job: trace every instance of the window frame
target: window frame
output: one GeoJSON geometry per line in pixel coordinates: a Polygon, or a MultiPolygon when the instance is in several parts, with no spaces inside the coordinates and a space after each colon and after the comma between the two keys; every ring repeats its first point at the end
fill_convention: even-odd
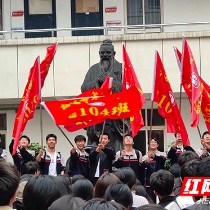
{"type": "MultiPolygon", "coordinates": [[[[141,33],[162,32],[162,27],[150,28],[143,27],[141,28],[125,28],[125,34],[141,33]]],[[[124,19],[125,25],[127,25],[128,27],[127,22],[127,1],[130,1],[128,0],[124,0],[124,15],[125,13],[124,19]]],[[[163,23],[163,0],[160,0],[160,22],[163,23]]],[[[142,2],[143,19],[143,25],[147,25],[145,23],[145,3],[143,3],[147,0],[141,0],[142,2]]]]}
{"type": "MultiPolygon", "coordinates": [[[[139,130],[140,131],[145,131],[146,133],[146,153],[148,152],[148,148],[147,144],[149,137],[148,132],[149,134],[150,129],[150,125],[147,122],[147,110],[152,108],[145,108],[141,110],[145,110],[145,119],[144,124],[146,125],[139,130]]],[[[167,148],[167,139],[166,139],[167,137],[166,124],[166,120],[164,118],[165,124],[165,125],[159,126],[152,126],[152,130],[161,130],[163,131],[164,139],[163,147],[164,151],[162,152],[165,152],[167,148]]],[[[156,109],[158,108],[155,108],[152,110],[156,109]]]]}

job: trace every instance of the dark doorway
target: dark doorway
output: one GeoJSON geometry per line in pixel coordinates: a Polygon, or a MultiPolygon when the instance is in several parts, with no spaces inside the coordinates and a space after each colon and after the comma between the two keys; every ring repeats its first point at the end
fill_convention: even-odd
{"type": "MultiPolygon", "coordinates": [[[[24,0],[24,6],[25,24],[25,28],[26,30],[33,29],[45,29],[56,28],[56,9],[55,0],[24,0]]],[[[25,36],[27,38],[49,37],[51,37],[53,33],[49,32],[36,32],[32,33],[26,33],[25,36]]],[[[57,36],[57,34],[55,31],[53,36],[57,36]]]]}
{"type": "MultiPolygon", "coordinates": [[[[102,0],[72,0],[71,3],[71,8],[72,26],[73,28],[80,27],[92,27],[103,26],[103,4],[102,0]]],[[[103,35],[103,30],[84,30],[80,31],[73,31],[72,34],[74,36],[80,36],[99,35],[103,35]]]]}

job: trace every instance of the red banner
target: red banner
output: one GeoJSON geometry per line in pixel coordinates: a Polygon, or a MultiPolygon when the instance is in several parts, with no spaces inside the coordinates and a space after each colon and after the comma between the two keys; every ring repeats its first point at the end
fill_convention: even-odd
{"type": "MultiPolygon", "coordinates": [[[[84,128],[100,123],[104,121],[104,120],[90,120],[86,122],[77,122],[70,124],[64,126],[65,129],[70,132],[73,132],[78,130],[84,128]]],[[[113,78],[107,77],[106,78],[106,79],[102,85],[100,89],[101,89],[101,92],[97,92],[97,95],[100,96],[107,96],[111,94],[112,84],[113,78]]],[[[90,90],[92,91],[87,91],[83,93],[76,97],[76,98],[87,97],[91,97],[95,95],[96,95],[96,91],[90,90]],[[88,95],[89,94],[91,95],[88,95]]]]}
{"type": "Polygon", "coordinates": [[[55,44],[47,48],[47,52],[45,57],[43,61],[42,61],[40,65],[41,77],[41,89],[44,85],[44,82],[47,75],[52,61],[56,52],[58,43],[57,41],[55,44]]]}
{"type": "MultiPolygon", "coordinates": [[[[143,94],[143,92],[139,83],[136,75],[129,57],[125,49],[124,43],[123,45],[123,62],[124,66],[123,75],[123,85],[122,89],[125,90],[129,88],[131,84],[132,85],[137,87],[136,88],[139,90],[141,109],[142,108],[144,103],[145,103],[145,98],[143,94]]],[[[133,115],[135,116],[130,117],[131,127],[132,131],[132,135],[136,137],[137,133],[144,125],[143,117],[142,116],[141,111],[138,112],[133,115]]]]}
{"type": "MultiPolygon", "coordinates": [[[[136,87],[132,86],[128,90],[116,93],[106,97],[76,98],[72,100],[52,101],[48,101],[41,103],[52,117],[57,125],[64,125],[79,122],[87,122],[90,120],[100,120],[111,119],[128,118],[141,109],[140,98],[139,92],[136,87]]],[[[95,92],[95,89],[91,90],[95,92]]],[[[97,91],[101,91],[99,88],[97,91]]]]}
{"type": "Polygon", "coordinates": [[[198,126],[201,107],[202,99],[202,90],[200,78],[197,69],[191,50],[187,42],[185,37],[183,37],[183,50],[182,55],[181,66],[182,84],[184,88],[186,93],[191,100],[191,120],[192,122],[191,127],[195,127],[198,126]]]}
{"type": "Polygon", "coordinates": [[[38,56],[32,68],[31,68],[28,80],[28,82],[25,88],[24,94],[20,103],[17,114],[16,115],[13,132],[13,137],[15,137],[15,139],[13,149],[13,156],[16,152],[16,151],[21,133],[22,133],[26,125],[28,120],[32,119],[34,115],[34,113],[37,107],[41,100],[40,89],[40,73],[39,75],[40,69],[40,61],[38,56]]]}
{"type": "Polygon", "coordinates": [[[158,111],[160,115],[166,119],[167,125],[167,132],[170,133],[180,133],[182,137],[183,144],[189,146],[190,142],[188,136],[185,126],[179,111],[175,98],[173,93],[168,79],[163,65],[158,52],[156,50],[155,57],[155,61],[154,78],[152,96],[151,100],[158,103],[158,111]]]}

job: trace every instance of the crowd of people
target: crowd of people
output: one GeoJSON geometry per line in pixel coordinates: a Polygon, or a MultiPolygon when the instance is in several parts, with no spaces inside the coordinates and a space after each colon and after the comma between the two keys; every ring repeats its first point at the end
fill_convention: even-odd
{"type": "MultiPolygon", "coordinates": [[[[143,157],[141,152],[133,148],[134,143],[132,135],[126,134],[123,141],[124,149],[116,152],[115,149],[109,146],[110,138],[106,132],[99,136],[99,144],[89,150],[85,150],[86,139],[82,134],[75,137],[75,146],[71,149],[69,158],[65,164],[62,154],[55,150],[57,139],[56,135],[52,134],[47,135],[46,140],[47,150],[40,149],[39,153],[35,158],[35,152],[29,150],[30,140],[26,135],[21,136],[16,153],[12,156],[14,161],[14,165],[10,164],[5,161],[6,157],[6,151],[0,149],[0,210],[14,209],[21,210],[77,210],[115,210],[134,209],[138,210],[142,209],[169,209],[173,210],[186,209],[210,209],[210,205],[200,202],[203,197],[195,196],[179,196],[183,181],[185,177],[210,177],[210,137],[209,132],[205,131],[202,136],[201,143],[202,147],[196,151],[191,147],[184,145],[180,134],[175,134],[175,142],[168,150],[167,154],[158,150],[159,142],[157,138],[152,138],[148,143],[148,152],[143,157]],[[168,157],[171,161],[171,167],[169,171],[164,168],[165,162],[168,157]]],[[[12,155],[14,140],[12,140],[9,148],[12,155]]]]}

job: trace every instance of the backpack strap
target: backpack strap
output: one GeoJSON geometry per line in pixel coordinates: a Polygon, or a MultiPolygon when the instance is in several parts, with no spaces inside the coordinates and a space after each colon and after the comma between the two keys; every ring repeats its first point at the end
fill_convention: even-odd
{"type": "Polygon", "coordinates": [[[135,152],[139,163],[140,154],[139,156],[139,151],[135,149],[135,152]]]}

